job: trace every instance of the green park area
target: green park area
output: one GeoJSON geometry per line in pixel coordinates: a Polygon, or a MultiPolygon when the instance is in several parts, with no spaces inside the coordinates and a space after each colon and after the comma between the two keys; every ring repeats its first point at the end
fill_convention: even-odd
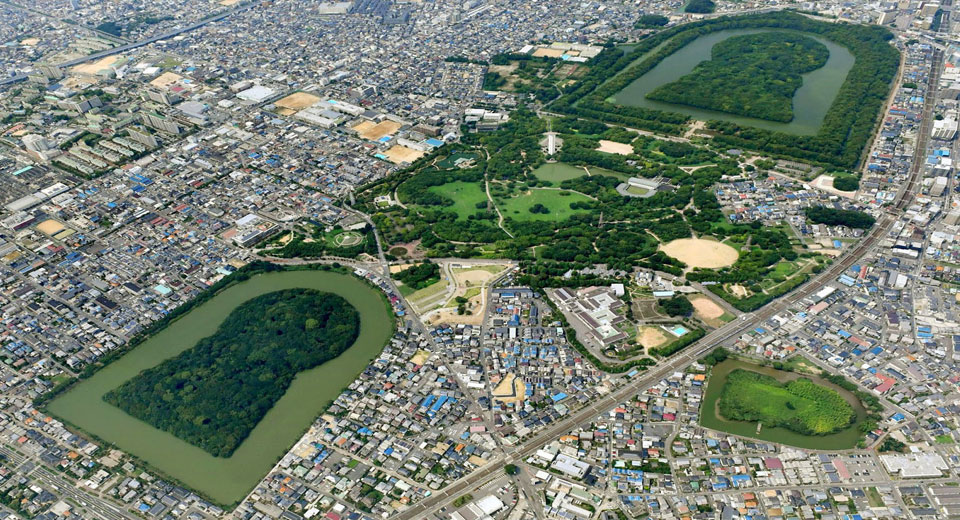
{"type": "Polygon", "coordinates": [[[447,200],[452,200],[454,203],[447,208],[457,213],[457,220],[467,220],[469,216],[475,214],[479,210],[485,208],[488,200],[481,183],[473,182],[456,181],[449,183],[428,187],[430,191],[447,200]]]}
{"type": "Polygon", "coordinates": [[[576,214],[589,213],[587,209],[571,209],[571,203],[587,203],[591,200],[582,194],[566,190],[545,188],[535,188],[504,199],[498,199],[497,204],[505,218],[521,221],[563,221],[576,214]]]}
{"type": "Polygon", "coordinates": [[[532,173],[536,178],[553,183],[558,184],[563,181],[578,178],[587,174],[583,167],[579,167],[564,163],[555,162],[553,163],[546,163],[535,169],[532,173]]]}
{"type": "Polygon", "coordinates": [[[349,258],[355,258],[364,253],[373,255],[377,253],[375,238],[368,226],[359,230],[345,230],[338,227],[326,232],[322,227],[312,224],[302,224],[293,230],[278,234],[260,246],[264,255],[279,258],[312,258],[324,256],[335,256],[349,258]]]}
{"type": "MultiPolygon", "coordinates": [[[[364,188],[357,196],[357,207],[370,213],[388,250],[414,247],[427,258],[470,257],[530,260],[521,282],[548,285],[567,272],[601,264],[626,271],[639,267],[660,270],[719,288],[746,280],[761,280],[770,275],[779,261],[796,261],[804,245],[791,243],[790,235],[779,228],[731,223],[725,216],[713,188],[723,177],[742,174],[742,164],[693,144],[652,138],[621,128],[572,117],[544,119],[523,106],[511,114],[510,122],[495,132],[466,134],[460,143],[438,150],[407,168],[364,188]],[[746,247],[734,264],[700,269],[659,246],[695,236],[746,247]],[[617,189],[628,177],[652,178],[660,188],[646,198],[626,196],[617,189]],[[553,161],[547,162],[541,144],[549,126],[564,140],[553,161]],[[441,168],[450,157],[471,153],[478,159],[466,168],[441,168]],[[387,207],[377,206],[373,200],[394,194],[400,204],[387,207]],[[694,169],[681,168],[683,156],[700,165],[694,169]],[[493,205],[485,200],[488,189],[493,205]]],[[[759,305],[796,286],[792,283],[775,288],[776,294],[760,294],[746,304],[759,305]]],[[[590,275],[577,278],[577,283],[601,282],[590,275]]],[[[732,302],[746,297],[741,294],[719,294],[732,302]]],[[[798,285],[804,278],[789,279],[798,285]]]]}
{"type": "Polygon", "coordinates": [[[464,167],[478,160],[480,156],[476,153],[466,152],[461,152],[459,153],[454,153],[437,162],[436,164],[438,168],[445,169],[449,169],[457,167],[464,167]]]}
{"type": "Polygon", "coordinates": [[[709,428],[737,435],[775,441],[804,448],[825,449],[841,449],[852,448],[861,440],[862,432],[858,427],[867,417],[866,410],[854,394],[831,382],[810,374],[800,374],[757,365],[730,357],[711,368],[710,378],[701,410],[701,424],[709,428]]]}

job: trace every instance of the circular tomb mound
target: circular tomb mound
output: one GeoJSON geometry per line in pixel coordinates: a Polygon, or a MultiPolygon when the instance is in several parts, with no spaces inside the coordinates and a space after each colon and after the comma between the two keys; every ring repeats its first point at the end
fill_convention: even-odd
{"type": "Polygon", "coordinates": [[[683,262],[688,266],[694,268],[719,268],[731,266],[738,260],[738,252],[733,247],[714,240],[695,238],[686,238],[674,240],[666,244],[661,245],[660,249],[669,256],[683,262]]]}

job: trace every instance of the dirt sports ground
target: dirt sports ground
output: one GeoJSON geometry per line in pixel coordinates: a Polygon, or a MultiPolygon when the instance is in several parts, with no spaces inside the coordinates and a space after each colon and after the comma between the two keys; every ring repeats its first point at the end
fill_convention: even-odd
{"type": "Polygon", "coordinates": [[[296,92],[279,100],[275,104],[278,108],[278,112],[282,115],[290,115],[308,107],[320,101],[321,97],[305,92],[296,92]]]}
{"type": "Polygon", "coordinates": [[[385,120],[375,124],[371,121],[363,121],[352,128],[361,138],[372,141],[376,141],[386,136],[395,134],[403,125],[394,121],[385,120]]]}
{"type": "Polygon", "coordinates": [[[703,295],[695,295],[688,297],[695,310],[695,316],[708,325],[714,327],[718,327],[722,326],[726,323],[725,319],[732,317],[726,313],[723,307],[707,296],[703,295]],[[723,318],[726,314],[728,318],[723,318]]]}
{"type": "Polygon", "coordinates": [[[656,326],[642,326],[638,338],[641,345],[647,350],[661,346],[667,343],[669,339],[664,331],[660,328],[656,326]]]}
{"type": "Polygon", "coordinates": [[[697,238],[686,238],[672,241],[660,246],[660,250],[669,256],[684,262],[690,268],[720,268],[729,266],[734,264],[738,258],[738,252],[732,247],[717,241],[697,238]]]}
{"type": "Polygon", "coordinates": [[[401,164],[405,162],[412,163],[423,156],[425,152],[398,145],[387,150],[384,154],[390,162],[397,164],[401,164]]]}

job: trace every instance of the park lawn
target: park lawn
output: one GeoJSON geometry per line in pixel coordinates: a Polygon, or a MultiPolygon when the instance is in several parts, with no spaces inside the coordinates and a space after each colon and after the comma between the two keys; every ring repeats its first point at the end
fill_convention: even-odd
{"type": "Polygon", "coordinates": [[[362,241],[363,235],[355,231],[338,230],[324,234],[324,239],[328,245],[335,248],[344,247],[351,247],[357,245],[362,241]],[[344,234],[344,238],[348,241],[355,240],[359,240],[354,243],[350,243],[346,245],[338,243],[338,237],[344,234]]]}
{"type": "Polygon", "coordinates": [[[509,267],[509,266],[505,264],[503,265],[482,265],[474,266],[467,268],[461,268],[455,269],[455,273],[458,273],[475,270],[481,270],[495,275],[500,273],[509,267]]]}
{"type": "Polygon", "coordinates": [[[479,210],[476,205],[481,202],[488,201],[482,186],[478,183],[474,182],[455,181],[457,182],[448,183],[437,186],[430,186],[430,191],[449,198],[454,201],[454,205],[445,208],[456,212],[458,216],[457,220],[467,220],[469,216],[474,214],[479,210]]]}
{"type": "Polygon", "coordinates": [[[780,273],[787,277],[787,279],[779,283],[774,282],[770,277],[765,278],[761,283],[761,287],[768,293],[775,290],[782,285],[790,282],[796,277],[812,271],[816,263],[813,259],[802,259],[792,262],[785,262],[789,265],[781,268],[781,264],[786,263],[782,261],[775,266],[774,274],[780,273]]]}
{"type": "Polygon", "coordinates": [[[546,163],[535,169],[532,173],[538,179],[556,184],[566,180],[573,179],[586,175],[586,171],[581,167],[575,166],[565,163],[546,163]]]}
{"type": "Polygon", "coordinates": [[[953,444],[954,440],[952,436],[947,434],[939,435],[935,437],[936,444],[953,444]]]}
{"type": "Polygon", "coordinates": [[[792,261],[782,260],[776,264],[773,269],[760,283],[761,287],[764,289],[769,289],[780,284],[772,279],[773,277],[779,275],[784,277],[788,277],[796,273],[801,268],[801,262],[797,261],[792,261]]]}
{"type": "Polygon", "coordinates": [[[854,413],[853,409],[836,391],[816,384],[809,380],[799,379],[784,384],[771,377],[737,368],[729,374],[719,402],[721,414],[735,409],[737,416],[727,418],[758,421],[769,426],[783,426],[794,431],[806,429],[797,433],[823,434],[837,431],[851,424],[854,413]]]}
{"type": "Polygon", "coordinates": [[[531,189],[530,191],[499,201],[498,205],[505,218],[511,218],[517,221],[551,221],[560,222],[576,214],[588,213],[589,210],[579,209],[575,210],[570,208],[570,204],[574,202],[590,202],[591,199],[582,194],[573,191],[552,189],[531,189]],[[528,210],[536,204],[541,204],[549,209],[549,213],[533,213],[528,210]],[[565,193],[570,195],[561,195],[565,193]]]}

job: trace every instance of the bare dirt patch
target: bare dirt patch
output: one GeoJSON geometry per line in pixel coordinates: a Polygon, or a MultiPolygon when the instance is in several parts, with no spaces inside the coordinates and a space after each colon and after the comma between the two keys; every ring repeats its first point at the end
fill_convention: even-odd
{"type": "Polygon", "coordinates": [[[541,47],[536,49],[532,55],[535,57],[560,58],[566,51],[559,49],[541,47]]]}
{"type": "Polygon", "coordinates": [[[524,382],[511,373],[508,373],[500,382],[497,387],[493,390],[492,394],[493,398],[505,403],[523,402],[525,395],[526,387],[524,382]]]}
{"type": "Polygon", "coordinates": [[[413,149],[403,146],[397,145],[387,150],[384,154],[388,159],[391,162],[395,164],[412,163],[423,156],[425,152],[413,149]]]}
{"type": "Polygon", "coordinates": [[[663,330],[658,327],[650,326],[642,326],[639,335],[639,342],[647,350],[661,346],[667,343],[669,339],[666,335],[663,330]]]}
{"type": "Polygon", "coordinates": [[[403,126],[395,121],[385,120],[375,124],[371,121],[364,121],[351,128],[356,131],[359,137],[367,140],[376,141],[386,136],[392,136],[403,126]]]}
{"type": "Polygon", "coordinates": [[[467,270],[452,270],[456,279],[457,284],[462,287],[469,287],[480,286],[486,281],[492,278],[495,274],[488,271],[479,269],[471,269],[467,270]]]}
{"type": "Polygon", "coordinates": [[[411,358],[411,362],[417,365],[422,365],[430,357],[430,353],[424,350],[418,350],[415,355],[411,358]]]}
{"type": "Polygon", "coordinates": [[[727,267],[734,264],[738,257],[738,252],[732,247],[717,241],[698,238],[688,238],[675,240],[660,246],[660,250],[668,255],[685,263],[688,267],[713,268],[727,267]]]}
{"type": "Polygon", "coordinates": [[[64,230],[65,226],[58,221],[53,219],[49,219],[37,225],[36,229],[41,232],[49,236],[52,236],[64,230]]]}
{"type": "Polygon", "coordinates": [[[97,75],[99,72],[108,68],[113,64],[121,62],[124,58],[121,56],[107,56],[95,62],[77,65],[71,69],[73,72],[88,75],[97,75]]]}
{"type": "Polygon", "coordinates": [[[631,145],[607,140],[600,140],[599,142],[600,146],[595,150],[602,152],[621,155],[629,155],[634,153],[633,147],[631,145]]]}
{"type": "Polygon", "coordinates": [[[399,273],[418,264],[401,264],[399,265],[391,265],[389,268],[389,272],[392,274],[399,273]]]}
{"type": "Polygon", "coordinates": [[[281,99],[274,104],[281,109],[285,109],[291,113],[304,109],[320,101],[320,97],[310,93],[304,92],[296,92],[281,99]]]}
{"type": "Polygon", "coordinates": [[[150,85],[163,89],[164,88],[168,88],[182,79],[182,76],[172,72],[163,72],[160,76],[150,81],[150,85]]]}
{"type": "Polygon", "coordinates": [[[694,316],[704,323],[712,327],[721,327],[734,316],[728,314],[724,308],[709,296],[700,294],[688,297],[695,309],[694,316]]]}
{"type": "Polygon", "coordinates": [[[506,65],[490,65],[488,69],[489,72],[495,72],[502,75],[508,75],[513,73],[518,67],[517,62],[512,62],[506,65]]]}
{"type": "Polygon", "coordinates": [[[721,317],[725,312],[722,307],[707,297],[699,296],[697,297],[688,298],[693,305],[697,314],[707,319],[716,319],[721,317]]]}

